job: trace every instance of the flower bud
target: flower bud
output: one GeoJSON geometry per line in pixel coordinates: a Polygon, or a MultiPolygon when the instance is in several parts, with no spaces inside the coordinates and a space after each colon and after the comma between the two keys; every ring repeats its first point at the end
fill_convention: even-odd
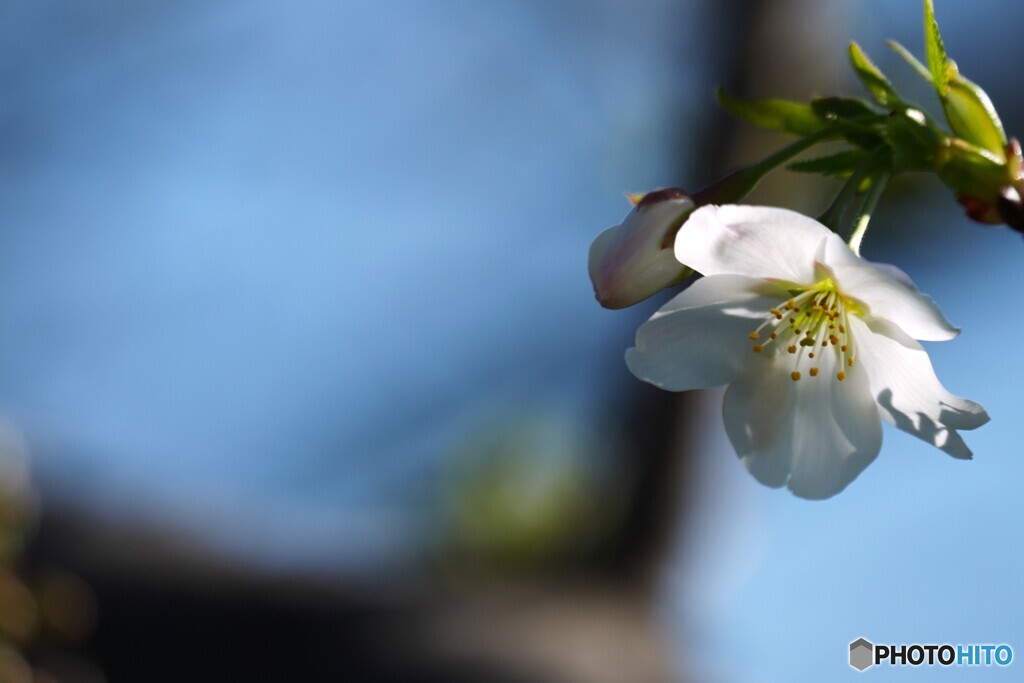
{"type": "Polygon", "coordinates": [[[693,272],[674,257],[674,239],[680,227],[695,207],[693,199],[679,189],[670,188],[652,192],[634,200],[635,206],[622,223],[603,232],[592,243],[589,255],[589,273],[597,299],[605,308],[618,309],[633,305],[680,281],[693,272]]]}
{"type": "Polygon", "coordinates": [[[1002,151],[1003,162],[998,161],[989,152],[954,137],[935,154],[935,169],[940,178],[956,192],[958,201],[963,205],[969,218],[982,224],[997,225],[1004,223],[1019,231],[1024,224],[1024,214],[1022,210],[1019,193],[1024,188],[1023,159],[1020,145],[1016,139],[1011,139],[1002,151]]]}
{"type": "Polygon", "coordinates": [[[943,109],[954,135],[989,152],[998,158],[1002,159],[1007,141],[1001,121],[991,101],[984,90],[958,73],[953,62],[949,62],[951,75],[944,92],[940,91],[943,109]]]}

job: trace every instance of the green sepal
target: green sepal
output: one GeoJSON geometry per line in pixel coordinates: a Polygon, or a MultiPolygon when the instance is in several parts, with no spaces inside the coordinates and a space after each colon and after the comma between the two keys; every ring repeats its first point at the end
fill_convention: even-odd
{"type": "Polygon", "coordinates": [[[891,83],[871,60],[867,56],[856,42],[850,42],[849,53],[852,66],[865,87],[876,101],[884,107],[890,108],[900,104],[901,100],[891,83]]]}
{"type": "Polygon", "coordinates": [[[717,99],[723,108],[740,118],[759,127],[802,136],[813,134],[825,129],[825,123],[817,116],[809,105],[785,99],[770,99],[742,100],[730,97],[722,88],[717,91],[717,99]]]}
{"type": "Polygon", "coordinates": [[[933,166],[938,176],[960,196],[972,197],[981,200],[994,202],[1000,188],[1012,182],[1008,168],[1004,161],[985,149],[956,138],[951,138],[936,151],[933,166]]]}

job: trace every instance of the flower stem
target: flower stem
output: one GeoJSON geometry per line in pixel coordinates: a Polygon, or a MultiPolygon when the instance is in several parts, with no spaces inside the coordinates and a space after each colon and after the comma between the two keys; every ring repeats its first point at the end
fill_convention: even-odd
{"type": "Polygon", "coordinates": [[[740,202],[754,189],[763,177],[773,170],[814,145],[835,136],[835,132],[824,130],[804,137],[777,151],[756,164],[732,171],[710,185],[693,193],[692,197],[697,207],[711,204],[727,204],[740,202]]]}
{"type": "Polygon", "coordinates": [[[883,193],[891,175],[891,170],[883,169],[873,176],[871,186],[861,207],[851,235],[848,242],[852,251],[859,256],[861,244],[872,214],[878,203],[883,193]]]}
{"type": "Polygon", "coordinates": [[[848,209],[869,169],[869,164],[867,160],[859,166],[843,186],[831,205],[819,218],[819,222],[830,228],[835,232],[839,232],[842,225],[842,220],[848,209]]]}

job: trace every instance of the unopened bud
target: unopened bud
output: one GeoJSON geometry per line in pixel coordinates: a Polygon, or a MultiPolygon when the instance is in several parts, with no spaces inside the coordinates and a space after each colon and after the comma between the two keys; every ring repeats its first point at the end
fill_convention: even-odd
{"type": "Polygon", "coordinates": [[[693,272],[676,260],[674,253],[674,239],[680,227],[695,207],[693,200],[681,190],[671,188],[655,191],[639,197],[632,196],[635,206],[622,223],[601,233],[591,245],[589,256],[589,272],[597,300],[606,308],[619,309],[633,305],[682,280],[693,272]]]}
{"type": "Polygon", "coordinates": [[[1007,140],[1001,121],[990,99],[984,90],[958,73],[954,64],[949,62],[952,74],[946,86],[945,92],[939,92],[946,117],[955,136],[986,150],[998,158],[1002,159],[1007,140]]]}

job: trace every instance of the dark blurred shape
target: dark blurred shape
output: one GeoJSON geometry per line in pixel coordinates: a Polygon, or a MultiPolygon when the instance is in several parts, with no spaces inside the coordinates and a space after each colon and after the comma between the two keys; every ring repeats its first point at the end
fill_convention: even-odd
{"type": "Polygon", "coordinates": [[[126,527],[116,532],[108,525],[98,527],[78,513],[62,512],[49,514],[34,552],[37,559],[75,563],[95,592],[102,611],[92,651],[111,682],[211,682],[269,680],[398,682],[484,681],[539,682],[665,681],[674,679],[670,650],[661,637],[654,605],[630,583],[541,574],[517,581],[480,575],[476,579],[452,584],[432,575],[382,577],[378,582],[347,585],[335,579],[284,578],[243,569],[184,542],[126,527]]]}

